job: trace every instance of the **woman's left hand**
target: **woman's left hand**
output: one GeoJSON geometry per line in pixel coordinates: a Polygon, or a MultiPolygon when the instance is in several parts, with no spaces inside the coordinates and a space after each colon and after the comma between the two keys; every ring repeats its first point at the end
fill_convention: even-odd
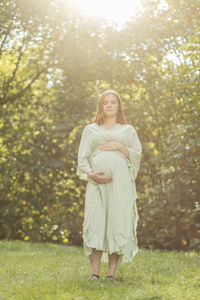
{"type": "Polygon", "coordinates": [[[108,142],[104,144],[99,147],[100,150],[106,150],[104,151],[108,150],[117,151],[115,150],[120,150],[121,143],[114,141],[108,141],[108,142]]]}

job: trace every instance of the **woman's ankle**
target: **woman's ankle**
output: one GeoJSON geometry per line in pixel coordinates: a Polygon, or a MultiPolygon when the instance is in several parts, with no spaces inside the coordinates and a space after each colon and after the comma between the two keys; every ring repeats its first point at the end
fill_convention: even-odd
{"type": "Polygon", "coordinates": [[[107,273],[106,277],[107,276],[113,276],[114,278],[115,274],[111,273],[107,273]]]}
{"type": "Polygon", "coordinates": [[[100,276],[100,274],[96,272],[92,272],[92,274],[99,276],[100,276]]]}

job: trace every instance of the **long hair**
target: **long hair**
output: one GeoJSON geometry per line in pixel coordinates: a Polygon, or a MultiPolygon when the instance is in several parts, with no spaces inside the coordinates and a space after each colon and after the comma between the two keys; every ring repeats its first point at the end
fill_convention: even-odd
{"type": "Polygon", "coordinates": [[[92,120],[92,122],[94,122],[98,124],[99,125],[104,124],[105,116],[104,117],[103,106],[103,101],[106,96],[110,94],[116,95],[115,96],[118,102],[119,106],[118,105],[118,110],[116,118],[116,122],[122,124],[127,124],[127,122],[123,109],[120,95],[114,90],[112,89],[108,90],[105,90],[99,97],[97,101],[97,109],[95,117],[92,120]]]}

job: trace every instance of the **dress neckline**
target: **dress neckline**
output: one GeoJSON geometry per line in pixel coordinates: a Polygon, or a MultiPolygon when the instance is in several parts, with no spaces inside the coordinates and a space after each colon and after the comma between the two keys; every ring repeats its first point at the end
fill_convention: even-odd
{"type": "Polygon", "coordinates": [[[97,124],[99,127],[107,131],[111,131],[115,129],[120,123],[116,123],[115,126],[110,129],[105,128],[103,125],[99,125],[97,124]]]}

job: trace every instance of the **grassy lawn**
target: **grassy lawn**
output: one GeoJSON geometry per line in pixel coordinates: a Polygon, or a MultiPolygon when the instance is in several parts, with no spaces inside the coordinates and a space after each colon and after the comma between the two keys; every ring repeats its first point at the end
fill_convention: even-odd
{"type": "Polygon", "coordinates": [[[93,299],[122,299],[126,300],[133,299],[155,300],[176,299],[186,299],[190,300],[195,299],[200,299],[200,279],[199,275],[200,265],[199,253],[193,252],[176,252],[140,250],[134,259],[132,263],[128,263],[123,267],[118,267],[116,274],[117,282],[106,282],[105,277],[107,269],[107,263],[101,263],[101,277],[100,281],[85,282],[91,273],[90,266],[85,257],[82,248],[72,246],[56,245],[48,243],[33,243],[18,241],[0,241],[0,300],[17,299],[24,300],[39,299],[43,300],[48,299],[93,299]]]}

